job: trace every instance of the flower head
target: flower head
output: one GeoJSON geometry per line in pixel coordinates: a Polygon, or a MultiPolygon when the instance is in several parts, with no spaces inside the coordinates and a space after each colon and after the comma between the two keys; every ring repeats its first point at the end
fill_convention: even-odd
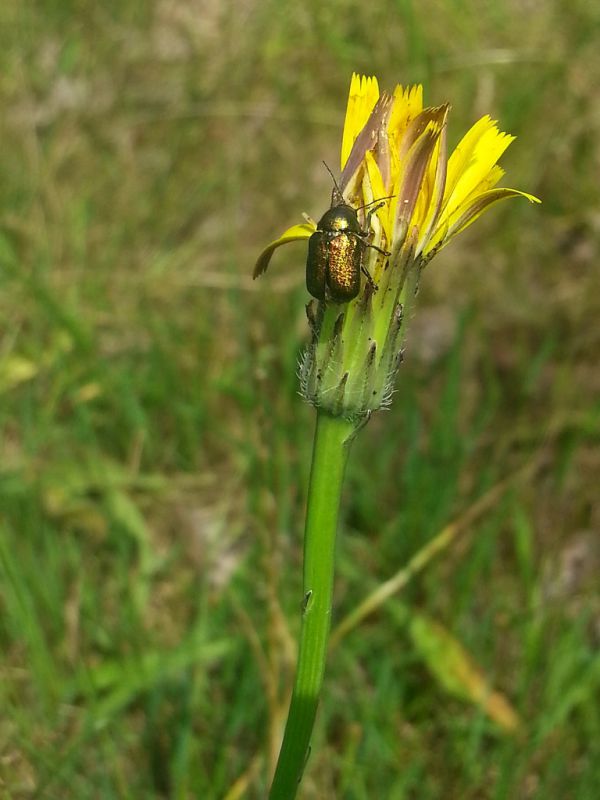
{"type": "Polygon", "coordinates": [[[490,116],[484,116],[470,128],[448,159],[446,140],[448,104],[423,109],[422,86],[396,87],[393,93],[380,93],[376,78],[352,76],[341,148],[341,176],[333,193],[332,208],[345,203],[357,212],[358,232],[351,229],[333,229],[311,221],[291,227],[261,253],[255,267],[254,278],[266,270],[274,250],[291,241],[311,238],[315,245],[307,265],[307,286],[319,299],[306,306],[313,337],[300,365],[301,392],[308,401],[332,414],[359,419],[390,402],[394,381],[400,363],[405,329],[422,269],[441,248],[478,218],[488,208],[501,199],[520,196],[539,203],[535,196],[513,189],[495,187],[505,172],[496,163],[514,137],[500,131],[490,116]],[[342,259],[353,259],[343,266],[364,273],[358,295],[349,302],[338,302],[333,271],[342,259]],[[323,281],[323,292],[315,293],[314,267],[321,271],[316,276],[323,281]]]}

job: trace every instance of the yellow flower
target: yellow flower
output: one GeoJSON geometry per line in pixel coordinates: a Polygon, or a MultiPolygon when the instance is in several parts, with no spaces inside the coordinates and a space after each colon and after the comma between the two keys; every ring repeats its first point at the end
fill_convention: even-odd
{"type": "MultiPolygon", "coordinates": [[[[334,303],[335,292],[308,307],[314,338],[301,363],[302,393],[310,402],[333,413],[357,419],[389,403],[401,354],[407,310],[413,300],[422,267],[444,246],[498,200],[520,196],[532,202],[541,202],[530,194],[513,189],[495,187],[505,172],[496,163],[514,137],[502,132],[488,115],[474,124],[447,159],[446,133],[449,105],[423,108],[421,85],[408,88],[397,86],[393,93],[380,93],[376,78],[359,77],[352,76],[341,148],[341,175],[332,200],[332,207],[344,202],[356,209],[362,225],[369,224],[369,230],[358,236],[362,265],[367,276],[360,294],[349,303],[334,303]],[[371,204],[372,215],[363,208],[371,204]]],[[[266,270],[274,250],[291,241],[310,238],[319,228],[311,221],[291,227],[261,252],[254,270],[254,278],[266,270]]]]}

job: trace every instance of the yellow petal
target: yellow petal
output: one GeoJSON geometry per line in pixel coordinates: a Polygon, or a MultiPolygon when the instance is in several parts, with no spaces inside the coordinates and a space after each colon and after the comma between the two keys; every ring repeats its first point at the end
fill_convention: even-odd
{"type": "Polygon", "coordinates": [[[399,141],[410,121],[419,115],[423,110],[423,89],[422,85],[414,85],[410,87],[403,88],[401,85],[397,85],[394,92],[394,105],[390,120],[389,126],[390,134],[399,141]]]}
{"type": "Polygon", "coordinates": [[[438,208],[443,184],[436,181],[437,165],[430,171],[431,160],[439,158],[440,151],[438,145],[440,137],[445,128],[448,106],[442,106],[435,108],[427,108],[412,121],[405,135],[405,146],[410,148],[405,154],[401,154],[403,161],[400,166],[401,185],[398,190],[397,210],[396,215],[399,229],[404,230],[409,225],[422,229],[426,220],[430,220],[429,214],[432,203],[438,208]],[[437,196],[434,201],[435,191],[437,196]]]}
{"type": "Polygon", "coordinates": [[[375,149],[382,155],[387,152],[387,135],[385,129],[391,108],[393,99],[389,94],[384,92],[376,102],[368,117],[366,122],[354,140],[353,144],[340,177],[340,187],[346,197],[352,197],[358,187],[357,182],[364,166],[365,153],[375,149]],[[381,137],[382,150],[379,152],[380,138],[381,137]]]}
{"type": "Polygon", "coordinates": [[[475,195],[479,195],[492,188],[501,180],[506,171],[496,164],[492,168],[484,179],[480,182],[466,199],[470,199],[475,195]]]}
{"type": "Polygon", "coordinates": [[[270,243],[261,253],[258,258],[253,271],[253,277],[254,279],[266,271],[273,253],[277,248],[292,241],[309,239],[316,229],[316,225],[312,225],[305,223],[292,226],[288,229],[276,240],[270,243]]]}
{"type": "Polygon", "coordinates": [[[501,155],[515,138],[499,130],[494,120],[486,115],[473,125],[461,141],[449,159],[447,181],[444,202],[445,213],[450,214],[468,197],[481,182],[486,180],[501,155]]]}
{"type": "MultiPolygon", "coordinates": [[[[363,187],[367,186],[369,191],[363,188],[363,196],[368,204],[386,196],[386,191],[380,171],[374,156],[371,151],[367,151],[365,155],[366,173],[363,179],[363,187]]],[[[392,224],[392,220],[390,214],[390,204],[386,203],[376,210],[376,214],[383,226],[386,242],[391,242],[392,224]]]]}
{"type": "Polygon", "coordinates": [[[355,72],[352,77],[346,113],[341,150],[341,170],[345,166],[355,140],[367,121],[379,97],[379,87],[376,77],[359,76],[355,72]]]}
{"type": "Polygon", "coordinates": [[[436,228],[441,211],[447,172],[447,133],[446,118],[444,118],[440,136],[437,141],[426,178],[428,184],[432,187],[427,196],[431,198],[424,213],[423,221],[419,228],[419,239],[416,250],[417,254],[422,251],[432,232],[436,228]]]}
{"type": "Polygon", "coordinates": [[[471,201],[461,205],[453,214],[444,217],[436,231],[426,246],[423,254],[427,255],[435,248],[441,249],[452,238],[473,223],[485,211],[500,200],[512,197],[523,197],[534,203],[541,203],[540,199],[530,194],[515,189],[505,188],[500,188],[487,191],[474,197],[471,201]]]}

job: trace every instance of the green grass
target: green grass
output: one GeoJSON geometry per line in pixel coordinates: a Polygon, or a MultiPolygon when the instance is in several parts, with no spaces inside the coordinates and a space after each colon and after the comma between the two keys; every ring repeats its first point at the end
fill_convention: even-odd
{"type": "Polygon", "coordinates": [[[452,101],[450,143],[487,111],[519,138],[503,161],[509,184],[542,196],[539,209],[516,203],[497,208],[427,269],[393,408],[375,417],[354,445],[344,498],[334,625],[498,482],[533,463],[527,478],[517,478],[396,596],[347,634],[331,654],[315,736],[300,795],[317,799],[595,800],[600,779],[598,532],[599,331],[596,96],[598,13],[588,2],[548,3],[525,13],[523,4],[381,2],[353,8],[337,3],[64,2],[39,1],[0,9],[0,796],[8,798],[262,798],[286,706],[299,623],[301,538],[314,415],[297,397],[296,362],[306,335],[302,245],[277,254],[268,275],[255,285],[249,277],[256,253],[305,210],[317,217],[328,202],[329,180],[320,160],[335,166],[351,70],[377,73],[384,85],[423,79],[428,102],[452,101]],[[519,734],[505,732],[463,694],[474,674],[485,677],[524,720],[519,734]],[[435,671],[449,665],[457,641],[471,671],[452,688],[435,671]],[[416,643],[409,615],[425,619],[427,643],[416,643]]]}

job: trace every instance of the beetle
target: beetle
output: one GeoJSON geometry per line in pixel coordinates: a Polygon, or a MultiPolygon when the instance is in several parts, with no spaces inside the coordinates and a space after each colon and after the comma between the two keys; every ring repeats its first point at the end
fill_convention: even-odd
{"type": "Polygon", "coordinates": [[[364,257],[366,249],[370,247],[387,256],[388,252],[368,242],[371,217],[384,203],[383,198],[356,209],[346,202],[332,173],[325,164],[334,182],[334,187],[331,206],[319,220],[316,231],[309,237],[308,252],[306,266],[306,286],[310,294],[319,300],[331,300],[337,303],[348,303],[360,293],[361,276],[362,271],[373,288],[377,288],[372,278],[364,266],[364,257]],[[357,211],[377,203],[367,212],[365,229],[361,228],[357,211]]]}

